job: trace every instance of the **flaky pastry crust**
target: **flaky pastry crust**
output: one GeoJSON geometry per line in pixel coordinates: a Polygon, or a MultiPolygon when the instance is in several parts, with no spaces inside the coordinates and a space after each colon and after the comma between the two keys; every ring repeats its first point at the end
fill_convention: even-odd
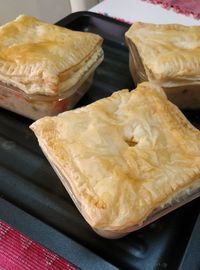
{"type": "Polygon", "coordinates": [[[135,46],[138,53],[141,58],[141,61],[145,70],[148,80],[155,80],[160,83],[163,87],[170,87],[180,85],[195,84],[200,83],[200,26],[186,26],[175,24],[165,24],[161,25],[148,23],[136,22],[128,30],[125,35],[129,45],[133,44],[133,51],[135,46]]]}
{"type": "Polygon", "coordinates": [[[33,17],[21,15],[14,20],[0,27],[0,81],[17,87],[28,94],[58,95],[61,91],[65,91],[76,84],[89,68],[103,56],[103,52],[101,48],[102,39],[99,35],[75,31],[40,21],[33,17]]]}
{"type": "Polygon", "coordinates": [[[139,85],[135,91],[121,90],[108,97],[82,108],[62,113],[56,117],[45,117],[32,124],[31,128],[35,133],[42,149],[49,160],[58,173],[64,185],[70,193],[79,209],[89,224],[96,230],[107,231],[128,232],[135,225],[143,221],[153,211],[167,202],[180,191],[200,179],[200,131],[193,127],[177,107],[168,101],[162,89],[155,85],[147,82],[139,85]]]}

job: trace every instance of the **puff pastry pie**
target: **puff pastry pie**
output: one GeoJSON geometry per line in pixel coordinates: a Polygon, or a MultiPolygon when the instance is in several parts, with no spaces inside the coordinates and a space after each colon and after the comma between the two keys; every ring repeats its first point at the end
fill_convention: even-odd
{"type": "Polygon", "coordinates": [[[200,26],[186,26],[174,24],[161,25],[138,22],[135,22],[125,34],[127,43],[130,50],[130,68],[133,78],[136,83],[143,81],[154,81],[164,88],[169,99],[182,108],[200,108],[200,26]]]}
{"type": "Polygon", "coordinates": [[[122,90],[114,93],[111,97],[102,99],[87,106],[63,113],[55,117],[45,117],[33,123],[30,128],[34,131],[38,139],[40,146],[83,215],[92,228],[102,235],[108,237],[116,237],[133,230],[140,224],[156,209],[160,208],[184,190],[188,192],[191,185],[200,186],[200,132],[190,124],[177,107],[168,101],[162,89],[155,85],[147,82],[139,85],[135,91],[122,90]]]}
{"type": "Polygon", "coordinates": [[[35,18],[29,16],[21,15],[14,20],[0,27],[0,81],[7,84],[17,87],[28,94],[57,95],[61,92],[66,91],[72,87],[94,66],[99,63],[99,59],[103,60],[103,52],[101,48],[102,39],[99,35],[75,31],[40,21],[35,18]]]}

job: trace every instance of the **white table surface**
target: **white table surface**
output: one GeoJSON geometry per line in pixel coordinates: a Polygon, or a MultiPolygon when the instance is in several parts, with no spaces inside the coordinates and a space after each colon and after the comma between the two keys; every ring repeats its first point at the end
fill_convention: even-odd
{"type": "Polygon", "coordinates": [[[104,14],[105,12],[109,16],[127,21],[128,22],[132,23],[135,21],[139,21],[151,23],[159,23],[163,24],[170,23],[176,23],[188,25],[200,25],[200,20],[195,19],[195,18],[176,13],[173,9],[167,10],[159,5],[155,5],[141,0],[105,0],[91,9],[89,10],[91,11],[104,14]]]}

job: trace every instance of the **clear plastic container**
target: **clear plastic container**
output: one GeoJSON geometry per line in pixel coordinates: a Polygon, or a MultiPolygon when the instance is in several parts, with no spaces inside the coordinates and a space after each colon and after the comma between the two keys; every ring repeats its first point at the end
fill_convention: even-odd
{"type": "Polygon", "coordinates": [[[19,114],[34,120],[36,120],[45,116],[53,116],[64,111],[72,109],[82,97],[88,90],[92,84],[94,72],[97,67],[103,60],[103,56],[101,56],[95,64],[85,74],[75,85],[66,91],[57,96],[33,95],[28,95],[23,91],[15,87],[8,85],[4,83],[0,82],[0,107],[1,107],[19,114]]]}
{"type": "MultiPolygon", "coordinates": [[[[179,82],[181,83],[175,82],[171,82],[167,83],[167,82],[163,83],[158,81],[157,82],[164,90],[169,100],[178,106],[179,108],[184,109],[199,109],[200,107],[200,84],[198,81],[193,83],[187,82],[179,82]]],[[[126,37],[126,42],[129,48],[129,67],[133,80],[136,86],[139,83],[146,81],[150,81],[149,77],[145,70],[142,60],[134,43],[126,37]]]]}

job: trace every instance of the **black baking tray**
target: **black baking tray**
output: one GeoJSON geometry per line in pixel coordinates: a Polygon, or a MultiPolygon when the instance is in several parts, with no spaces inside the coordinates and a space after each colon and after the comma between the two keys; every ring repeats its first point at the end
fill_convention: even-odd
{"type": "MultiPolygon", "coordinates": [[[[56,175],[42,153],[35,137],[28,127],[33,122],[26,118],[0,108],[0,218],[29,236],[78,266],[82,269],[135,269],[140,270],[183,269],[188,261],[188,251],[190,255],[190,259],[198,253],[197,246],[191,244],[195,233],[200,233],[200,229],[197,218],[199,214],[200,199],[195,200],[165,216],[153,223],[118,240],[110,240],[102,238],[96,234],[84,220],[70,198],[56,175]]],[[[77,106],[83,106],[103,97],[109,96],[114,91],[125,88],[132,89],[134,88],[128,66],[128,50],[125,44],[124,35],[129,25],[101,15],[89,12],[79,12],[70,15],[56,24],[75,30],[99,33],[104,39],[103,47],[105,54],[105,58],[102,64],[97,69],[92,86],[88,92],[81,100],[77,106]]],[[[196,127],[200,129],[200,111],[184,111],[185,115],[196,127]]],[[[198,269],[198,261],[193,260],[193,270],[198,269]]]]}

